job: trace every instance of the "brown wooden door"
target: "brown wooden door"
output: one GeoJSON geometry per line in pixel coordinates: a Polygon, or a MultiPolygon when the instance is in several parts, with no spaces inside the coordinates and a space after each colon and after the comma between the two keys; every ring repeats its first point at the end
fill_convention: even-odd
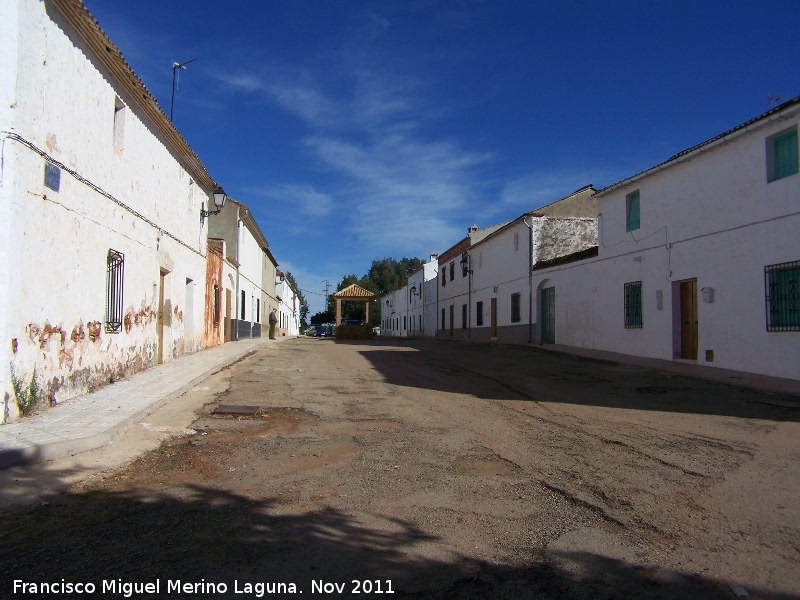
{"type": "Polygon", "coordinates": [[[230,289],[226,289],[225,321],[224,342],[230,342],[232,338],[231,333],[231,315],[232,295],[230,289]]]}
{"type": "Polygon", "coordinates": [[[158,340],[157,351],[157,364],[163,364],[163,338],[164,316],[164,295],[165,273],[161,271],[160,275],[159,288],[159,296],[157,312],[157,336],[158,340]]]}
{"type": "Polygon", "coordinates": [[[492,338],[497,338],[497,299],[493,297],[491,300],[491,332],[490,334],[492,338]]]}
{"type": "Polygon", "coordinates": [[[695,278],[692,280],[684,281],[680,283],[681,320],[681,358],[686,359],[696,360],[698,353],[698,335],[697,282],[695,278]]]}

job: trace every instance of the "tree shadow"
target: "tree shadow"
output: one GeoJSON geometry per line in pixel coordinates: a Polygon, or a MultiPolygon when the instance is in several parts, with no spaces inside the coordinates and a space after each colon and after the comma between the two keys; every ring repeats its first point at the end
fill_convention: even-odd
{"type": "Polygon", "coordinates": [[[710,381],[648,368],[545,351],[530,347],[412,339],[375,340],[359,351],[389,384],[400,386],[471,395],[488,400],[526,400],[639,410],[727,416],[778,421],[800,421],[800,397],[710,381]]]}
{"type": "MultiPolygon", "coordinates": [[[[248,597],[234,592],[249,583],[281,583],[311,595],[313,582],[345,584],[343,597],[352,595],[354,580],[378,582],[385,594],[360,594],[356,597],[435,598],[731,598],[725,583],[632,565],[595,554],[560,553],[514,565],[491,563],[456,554],[414,523],[375,515],[353,516],[330,507],[298,514],[272,498],[259,500],[213,488],[194,485],[159,494],[148,491],[113,492],[105,491],[63,495],[33,507],[6,511],[0,530],[0,588],[5,598],[14,593],[14,579],[28,583],[93,582],[100,597],[104,581],[148,583],[159,581],[159,595],[134,593],[134,597],[177,597],[174,588],[169,594],[169,581],[202,585],[191,598],[248,597]],[[394,595],[385,595],[390,586],[394,595]]],[[[747,588],[764,599],[787,600],[797,596],[747,588]]],[[[46,593],[26,593],[24,597],[53,597],[46,593]]]]}

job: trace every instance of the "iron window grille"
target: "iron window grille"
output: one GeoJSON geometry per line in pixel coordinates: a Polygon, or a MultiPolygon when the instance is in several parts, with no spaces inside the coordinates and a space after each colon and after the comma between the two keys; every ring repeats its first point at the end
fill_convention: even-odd
{"type": "Polygon", "coordinates": [[[795,261],[767,266],[765,268],[766,319],[767,331],[800,331],[800,261],[795,261]]]}
{"type": "Polygon", "coordinates": [[[123,320],[123,294],[124,272],[124,254],[109,248],[107,256],[107,276],[105,330],[108,333],[118,333],[122,330],[123,320]]]}
{"type": "Polygon", "coordinates": [[[642,308],[642,285],[641,281],[626,283],[624,286],[624,304],[625,326],[626,329],[643,327],[642,308]]]}

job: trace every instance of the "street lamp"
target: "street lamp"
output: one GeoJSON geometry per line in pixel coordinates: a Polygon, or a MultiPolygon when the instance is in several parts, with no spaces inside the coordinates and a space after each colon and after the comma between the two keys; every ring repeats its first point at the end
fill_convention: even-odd
{"type": "Polygon", "coordinates": [[[204,223],[204,219],[209,216],[219,214],[224,205],[227,198],[226,193],[220,185],[216,185],[213,195],[214,197],[214,203],[217,209],[216,211],[206,211],[204,202],[201,206],[201,224],[204,223]]]}

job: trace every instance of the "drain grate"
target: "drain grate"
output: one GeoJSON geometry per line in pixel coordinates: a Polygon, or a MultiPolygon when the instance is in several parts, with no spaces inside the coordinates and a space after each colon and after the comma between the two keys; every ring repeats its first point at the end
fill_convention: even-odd
{"type": "Polygon", "coordinates": [[[261,407],[257,406],[232,405],[220,405],[214,410],[214,414],[226,415],[249,416],[256,416],[261,407]]]}

